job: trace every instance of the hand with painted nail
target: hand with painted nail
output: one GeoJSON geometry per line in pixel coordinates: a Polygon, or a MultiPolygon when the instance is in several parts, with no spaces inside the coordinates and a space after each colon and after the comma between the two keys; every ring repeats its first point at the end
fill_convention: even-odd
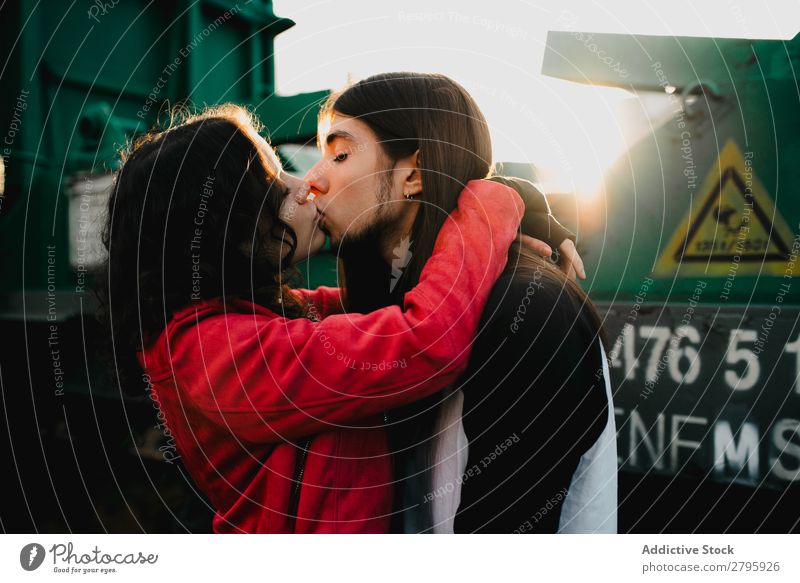
{"type": "Polygon", "coordinates": [[[550,257],[553,252],[550,246],[542,240],[523,234],[520,235],[522,244],[541,257],[550,257]]]}
{"type": "Polygon", "coordinates": [[[305,181],[300,185],[295,193],[295,199],[297,203],[301,205],[308,201],[313,201],[316,196],[315,194],[311,192],[311,187],[309,183],[305,181]]]}
{"type": "Polygon", "coordinates": [[[559,247],[560,260],[559,264],[561,268],[567,276],[573,279],[579,278],[582,280],[586,280],[586,275],[583,262],[575,246],[574,242],[570,239],[565,239],[559,247]]]}

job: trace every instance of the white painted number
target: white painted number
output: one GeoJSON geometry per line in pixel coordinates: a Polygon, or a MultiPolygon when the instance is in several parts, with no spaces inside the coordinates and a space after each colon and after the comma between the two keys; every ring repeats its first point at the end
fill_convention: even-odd
{"type": "Polygon", "coordinates": [[[700,334],[694,326],[684,325],[677,328],[671,343],[669,355],[669,370],[672,380],[677,383],[681,383],[690,384],[696,381],[700,372],[700,360],[698,350],[692,346],[686,346],[680,347],[680,343],[684,338],[695,344],[699,344],[701,340],[700,334]],[[683,374],[680,369],[680,360],[685,357],[689,364],[687,371],[683,374]]]}
{"type": "Polygon", "coordinates": [[[659,361],[664,350],[672,335],[668,327],[658,326],[640,326],[640,337],[647,340],[656,339],[650,355],[645,373],[645,381],[654,383],[658,380],[659,374],[659,369],[664,366],[659,367],[659,361]]]}
{"type": "MultiPolygon", "coordinates": [[[[674,383],[693,384],[699,377],[701,366],[699,347],[703,339],[697,328],[690,325],[679,326],[673,333],[669,327],[641,325],[638,336],[646,343],[637,356],[636,337],[636,328],[627,322],[609,354],[613,368],[624,369],[626,380],[634,380],[640,364],[639,357],[648,359],[645,369],[645,382],[656,383],[665,368],[674,383]],[[651,349],[649,356],[644,355],[649,345],[651,349]]],[[[757,383],[760,377],[760,364],[757,354],[745,344],[758,341],[757,330],[733,329],[730,333],[725,354],[725,364],[729,366],[724,372],[724,380],[728,387],[737,391],[751,390],[757,383]]],[[[784,348],[785,353],[794,355],[793,364],[794,371],[793,382],[794,392],[800,395],[800,333],[796,339],[787,343],[784,348]]]]}
{"type": "Polygon", "coordinates": [[[623,358],[625,365],[625,378],[630,380],[635,378],[635,372],[639,364],[634,352],[635,344],[635,330],[632,324],[628,323],[624,325],[622,332],[616,341],[610,353],[611,365],[615,368],[623,368],[623,363],[620,359],[620,351],[623,351],[623,358]]]}
{"type": "Polygon", "coordinates": [[[760,375],[760,365],[757,357],[751,349],[738,347],[740,342],[753,342],[757,340],[757,334],[755,330],[732,329],[730,333],[727,351],[725,359],[727,364],[735,365],[743,361],[746,365],[743,375],[739,376],[735,370],[726,370],[724,376],[726,382],[731,389],[738,390],[749,390],[756,384],[760,375]]]}
{"type": "MultiPolygon", "coordinates": [[[[700,361],[698,349],[689,345],[681,346],[683,340],[696,344],[701,343],[701,335],[695,327],[686,325],[677,328],[674,335],[668,326],[640,326],[639,337],[647,341],[654,340],[645,371],[645,381],[656,384],[662,371],[666,368],[675,383],[693,383],[698,378],[700,371],[700,361]],[[684,373],[681,369],[681,360],[685,358],[689,366],[684,373]]],[[[640,366],[635,351],[636,330],[632,324],[625,324],[610,353],[611,365],[615,368],[624,368],[626,380],[635,379],[636,371],[640,366]]]]}
{"type": "Polygon", "coordinates": [[[789,343],[785,346],[785,351],[788,353],[793,353],[796,355],[795,362],[795,376],[794,385],[795,393],[800,394],[800,334],[798,334],[798,338],[793,342],[789,343]]]}

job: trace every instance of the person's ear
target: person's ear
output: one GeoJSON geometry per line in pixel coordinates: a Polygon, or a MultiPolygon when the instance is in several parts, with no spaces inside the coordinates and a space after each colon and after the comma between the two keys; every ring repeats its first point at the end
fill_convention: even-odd
{"type": "Polygon", "coordinates": [[[405,198],[410,199],[416,198],[422,191],[422,175],[419,165],[421,152],[417,149],[413,154],[398,162],[398,168],[400,168],[402,173],[402,193],[405,198]]]}

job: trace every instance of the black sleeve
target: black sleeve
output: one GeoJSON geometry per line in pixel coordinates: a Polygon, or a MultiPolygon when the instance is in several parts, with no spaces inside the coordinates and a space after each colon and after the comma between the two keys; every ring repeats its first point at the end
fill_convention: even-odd
{"type": "Polygon", "coordinates": [[[514,177],[494,176],[489,179],[498,182],[517,190],[525,205],[525,210],[521,225],[522,233],[546,242],[552,249],[556,250],[566,238],[576,242],[576,236],[558,222],[551,212],[546,197],[529,181],[514,177]]]}
{"type": "Polygon", "coordinates": [[[461,502],[455,521],[455,532],[557,532],[560,514],[560,503],[565,498],[578,461],[602,433],[608,419],[607,402],[599,341],[592,321],[582,308],[581,298],[543,267],[527,274],[517,273],[498,282],[486,307],[484,327],[479,334],[465,375],[463,423],[469,444],[467,469],[462,483],[461,502]]]}

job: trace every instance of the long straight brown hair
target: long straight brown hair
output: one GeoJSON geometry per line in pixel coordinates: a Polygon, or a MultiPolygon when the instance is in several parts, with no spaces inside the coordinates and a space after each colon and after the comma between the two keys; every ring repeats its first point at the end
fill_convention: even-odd
{"type": "MultiPolygon", "coordinates": [[[[423,185],[418,212],[410,233],[411,258],[398,278],[380,255],[376,245],[363,245],[356,256],[350,255],[340,259],[340,283],[344,290],[344,300],[348,311],[365,312],[393,304],[402,305],[404,295],[417,284],[425,264],[432,254],[436,238],[449,213],[456,208],[459,194],[469,180],[484,178],[491,172],[492,146],[487,122],[474,100],[462,86],[444,75],[401,72],[369,77],[332,96],[321,112],[321,118],[337,113],[357,118],[368,125],[376,135],[389,162],[389,171],[396,161],[420,150],[419,164],[423,185]]],[[[403,530],[401,510],[423,499],[430,483],[431,451],[430,442],[443,394],[438,394],[386,415],[390,419],[389,436],[395,475],[395,519],[392,530],[403,530]]],[[[425,530],[432,521],[430,505],[415,505],[423,511],[414,517],[412,530],[425,530]]]]}
{"type": "Polygon", "coordinates": [[[392,304],[402,305],[403,297],[418,281],[425,264],[432,253],[437,236],[448,215],[456,207],[459,194],[469,180],[487,177],[491,169],[492,151],[489,129],[483,114],[467,91],[452,79],[439,74],[388,73],[370,77],[331,97],[321,115],[327,116],[334,112],[357,118],[367,124],[374,132],[391,164],[419,150],[421,154],[419,164],[423,181],[423,191],[417,215],[411,231],[411,258],[399,277],[389,285],[390,269],[374,247],[365,248],[362,255],[341,259],[341,269],[346,305],[350,311],[364,312],[392,304]]]}
{"type": "MultiPolygon", "coordinates": [[[[392,271],[374,244],[361,246],[358,256],[340,258],[340,282],[344,290],[345,305],[349,311],[366,312],[393,304],[402,305],[404,295],[417,284],[423,267],[432,254],[436,238],[449,213],[456,208],[459,195],[468,181],[488,177],[492,169],[492,149],[490,133],[485,117],[471,95],[459,84],[444,75],[401,72],[372,76],[331,97],[321,113],[321,120],[336,113],[356,118],[367,124],[376,135],[390,164],[389,169],[400,159],[419,151],[423,186],[420,207],[410,234],[412,257],[399,278],[392,282],[392,271]]],[[[431,526],[430,504],[420,504],[430,487],[431,438],[444,392],[390,413],[389,435],[395,466],[395,510],[416,507],[419,511],[412,517],[410,530],[426,530],[431,526]]],[[[517,241],[509,250],[507,272],[523,275],[539,270],[555,285],[561,285],[583,303],[602,338],[600,319],[581,288],[548,262],[528,251],[517,241]]],[[[394,529],[400,528],[399,522],[395,522],[394,529]]]]}

